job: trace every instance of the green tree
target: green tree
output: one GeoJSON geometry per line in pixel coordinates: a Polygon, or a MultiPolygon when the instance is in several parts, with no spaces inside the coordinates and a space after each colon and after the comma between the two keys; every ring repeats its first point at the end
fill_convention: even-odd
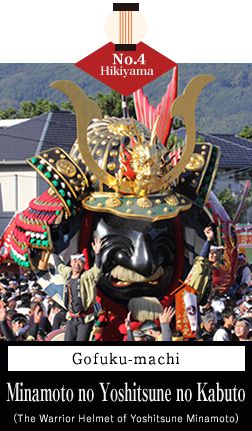
{"type": "MultiPolygon", "coordinates": [[[[52,111],[58,111],[62,109],[74,112],[73,104],[69,101],[63,102],[60,107],[58,104],[47,99],[39,99],[34,102],[30,101],[25,101],[21,102],[18,111],[13,108],[9,108],[5,110],[0,110],[0,119],[19,118],[30,118],[41,115],[41,114],[52,111]]],[[[102,115],[121,117],[123,115],[121,103],[121,95],[118,93],[112,90],[109,94],[98,93],[94,100],[96,100],[102,112],[102,115]]],[[[130,96],[127,101],[130,118],[131,117],[137,118],[136,117],[134,105],[133,98],[134,97],[130,96]]]]}
{"type": "MultiPolygon", "coordinates": [[[[109,94],[99,93],[94,97],[96,98],[90,97],[97,102],[102,112],[102,115],[115,116],[120,118],[123,114],[121,104],[121,95],[113,90],[109,94]]],[[[130,117],[136,118],[135,110],[134,106],[133,97],[131,96],[127,98],[127,103],[130,117]]],[[[67,102],[62,102],[61,107],[62,109],[74,112],[73,104],[69,101],[65,101],[67,102]]]]}
{"type": "MultiPolygon", "coordinates": [[[[229,215],[232,220],[233,220],[241,200],[241,194],[239,193],[235,194],[230,188],[226,188],[221,191],[222,192],[217,193],[217,196],[220,202],[223,206],[229,215]]],[[[239,222],[245,221],[244,220],[244,218],[246,214],[247,209],[251,206],[252,200],[252,190],[249,190],[248,196],[246,198],[243,207],[239,222]]]]}
{"type": "Polygon", "coordinates": [[[217,193],[217,196],[220,202],[223,206],[229,215],[231,219],[234,219],[235,214],[238,207],[239,202],[236,194],[232,192],[229,188],[226,188],[221,191],[222,192],[217,193]]]}
{"type": "Polygon", "coordinates": [[[16,115],[17,115],[16,118],[30,118],[41,115],[41,114],[52,111],[59,111],[60,109],[57,103],[52,102],[47,99],[38,99],[38,100],[34,102],[30,101],[25,101],[20,104],[20,107],[16,115]]]}
{"type": "Polygon", "coordinates": [[[65,110],[69,111],[74,112],[74,108],[73,107],[72,102],[68,101],[64,102],[62,102],[61,107],[64,111],[65,110]]]}
{"type": "Polygon", "coordinates": [[[252,201],[252,190],[251,187],[245,200],[242,212],[239,220],[237,221],[240,223],[246,223],[247,221],[247,210],[251,207],[252,201]]]}
{"type": "Polygon", "coordinates": [[[252,127],[251,127],[247,125],[245,126],[244,126],[242,130],[239,132],[238,136],[249,140],[252,140],[252,127]]]}
{"type": "Polygon", "coordinates": [[[0,119],[12,119],[16,118],[16,111],[15,109],[10,107],[5,110],[0,110],[0,119]]]}
{"type": "MultiPolygon", "coordinates": [[[[123,115],[121,103],[121,95],[115,91],[113,89],[111,92],[107,94],[100,93],[99,92],[95,98],[102,112],[102,115],[115,116],[120,118],[123,115]]],[[[134,107],[133,98],[131,95],[127,100],[128,108],[129,112],[129,116],[132,117],[136,118],[135,110],[134,107]]]]}
{"type": "Polygon", "coordinates": [[[175,117],[173,121],[173,122],[172,126],[173,130],[177,130],[183,127],[185,127],[185,126],[182,119],[179,117],[175,117]]]}

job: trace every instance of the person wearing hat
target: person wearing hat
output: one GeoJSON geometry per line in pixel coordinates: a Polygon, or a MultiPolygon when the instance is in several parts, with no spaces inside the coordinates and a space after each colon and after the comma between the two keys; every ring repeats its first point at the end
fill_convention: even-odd
{"type": "Polygon", "coordinates": [[[44,302],[47,296],[46,292],[44,292],[44,291],[40,289],[34,292],[31,300],[35,303],[40,304],[42,310],[45,316],[47,316],[47,308],[44,302]]]}
{"type": "Polygon", "coordinates": [[[41,317],[41,313],[38,309],[35,313],[34,318],[34,323],[32,327],[29,327],[26,316],[20,313],[15,313],[11,318],[11,322],[9,326],[7,319],[7,311],[4,303],[0,300],[0,327],[5,340],[8,341],[22,341],[26,340],[29,341],[36,340],[40,321],[41,317]]]}
{"type": "Polygon", "coordinates": [[[1,299],[3,299],[6,292],[7,292],[8,288],[9,285],[8,280],[7,280],[3,278],[4,279],[0,279],[0,295],[1,299]]]}
{"type": "Polygon", "coordinates": [[[7,305],[8,309],[16,310],[15,309],[17,304],[16,297],[13,293],[7,300],[7,305]]]}
{"type": "Polygon", "coordinates": [[[16,280],[12,279],[9,281],[9,288],[14,289],[16,289],[18,286],[18,284],[16,280]]]}
{"type": "Polygon", "coordinates": [[[3,296],[1,296],[3,301],[7,304],[9,299],[10,299],[10,298],[15,296],[15,292],[14,289],[10,288],[7,288],[5,292],[1,295],[3,296]]]}
{"type": "Polygon", "coordinates": [[[92,244],[92,247],[95,253],[95,265],[90,269],[84,272],[85,257],[81,254],[72,255],[70,261],[70,266],[66,266],[57,255],[54,255],[58,270],[64,281],[63,301],[65,306],[68,311],[66,316],[67,320],[65,335],[65,341],[83,341],[88,340],[94,321],[94,312],[93,307],[96,301],[96,284],[101,272],[101,262],[100,257],[101,241],[97,236],[92,244]]]}
{"type": "Polygon", "coordinates": [[[162,334],[161,329],[154,321],[148,320],[147,321],[143,323],[140,327],[140,330],[146,335],[144,336],[148,336],[148,340],[157,341],[163,341],[162,338],[162,334]]]}

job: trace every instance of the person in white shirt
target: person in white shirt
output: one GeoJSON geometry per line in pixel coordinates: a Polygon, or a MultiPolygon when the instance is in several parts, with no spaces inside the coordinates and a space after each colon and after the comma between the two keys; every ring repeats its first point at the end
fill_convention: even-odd
{"type": "Polygon", "coordinates": [[[232,330],[234,327],[236,320],[236,319],[233,308],[231,307],[227,307],[223,310],[222,315],[222,317],[224,322],[223,326],[218,329],[215,333],[213,339],[213,341],[231,341],[232,339],[232,330]]]}

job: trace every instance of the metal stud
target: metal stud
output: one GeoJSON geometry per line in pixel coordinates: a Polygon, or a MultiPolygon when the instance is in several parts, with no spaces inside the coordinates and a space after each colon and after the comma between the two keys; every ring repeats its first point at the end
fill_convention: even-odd
{"type": "Polygon", "coordinates": [[[111,150],[109,154],[111,157],[115,157],[118,156],[118,151],[114,150],[111,150]]]}
{"type": "Polygon", "coordinates": [[[95,175],[91,175],[90,180],[93,184],[95,183],[97,179],[95,175]]]}
{"type": "Polygon", "coordinates": [[[109,162],[107,166],[108,170],[112,171],[115,170],[116,166],[116,163],[111,162],[110,164],[109,162]]]}

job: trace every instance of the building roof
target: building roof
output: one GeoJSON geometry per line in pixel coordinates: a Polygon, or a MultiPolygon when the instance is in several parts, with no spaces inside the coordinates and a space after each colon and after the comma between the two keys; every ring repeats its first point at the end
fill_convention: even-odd
{"type": "Polygon", "coordinates": [[[25,118],[27,119],[1,119],[0,122],[0,129],[3,128],[11,127],[15,125],[20,124],[23,122],[25,122],[29,120],[29,118],[25,118]]]}
{"type": "MultiPolygon", "coordinates": [[[[234,169],[245,168],[252,168],[252,142],[243,138],[239,138],[233,135],[215,135],[207,133],[199,131],[201,132],[197,132],[197,138],[201,137],[206,142],[210,143],[219,147],[221,151],[221,156],[220,160],[219,167],[223,169],[229,169],[236,168],[234,169]]],[[[179,136],[184,138],[185,134],[185,129],[180,129],[175,133],[179,136]]]]}
{"type": "MultiPolygon", "coordinates": [[[[76,138],[76,119],[73,113],[66,111],[56,111],[43,114],[40,116],[32,118],[27,121],[17,124],[7,128],[0,129],[0,162],[22,162],[31,157],[41,152],[57,146],[69,152],[76,138]]],[[[211,134],[198,131],[196,137],[202,137],[205,141],[213,144],[219,147],[221,151],[220,168],[227,169],[252,168],[252,142],[243,138],[228,134],[211,134]]],[[[185,137],[185,129],[182,128],[175,132],[180,136],[185,137]]]]}
{"type": "Polygon", "coordinates": [[[73,113],[66,111],[56,111],[43,114],[40,116],[32,118],[28,121],[22,123],[5,129],[0,129],[0,163],[4,161],[23,161],[42,151],[45,151],[49,148],[59,146],[69,152],[76,138],[76,123],[75,116],[73,113]]]}
{"type": "Polygon", "coordinates": [[[218,137],[221,139],[227,140],[233,143],[233,144],[237,144],[248,148],[251,149],[252,149],[252,141],[241,137],[229,134],[214,134],[212,135],[218,137]]]}
{"type": "MultiPolygon", "coordinates": [[[[239,142],[239,138],[236,139],[237,142],[235,142],[235,136],[230,137],[229,134],[229,139],[225,139],[222,137],[201,132],[197,132],[197,136],[200,136],[205,139],[206,142],[209,142],[219,147],[221,151],[221,156],[219,166],[221,168],[252,168],[252,147],[247,140],[247,144],[246,146],[244,143],[239,142]]],[[[227,138],[227,134],[223,136],[227,138]]],[[[242,138],[242,142],[246,140],[242,138]]]]}

